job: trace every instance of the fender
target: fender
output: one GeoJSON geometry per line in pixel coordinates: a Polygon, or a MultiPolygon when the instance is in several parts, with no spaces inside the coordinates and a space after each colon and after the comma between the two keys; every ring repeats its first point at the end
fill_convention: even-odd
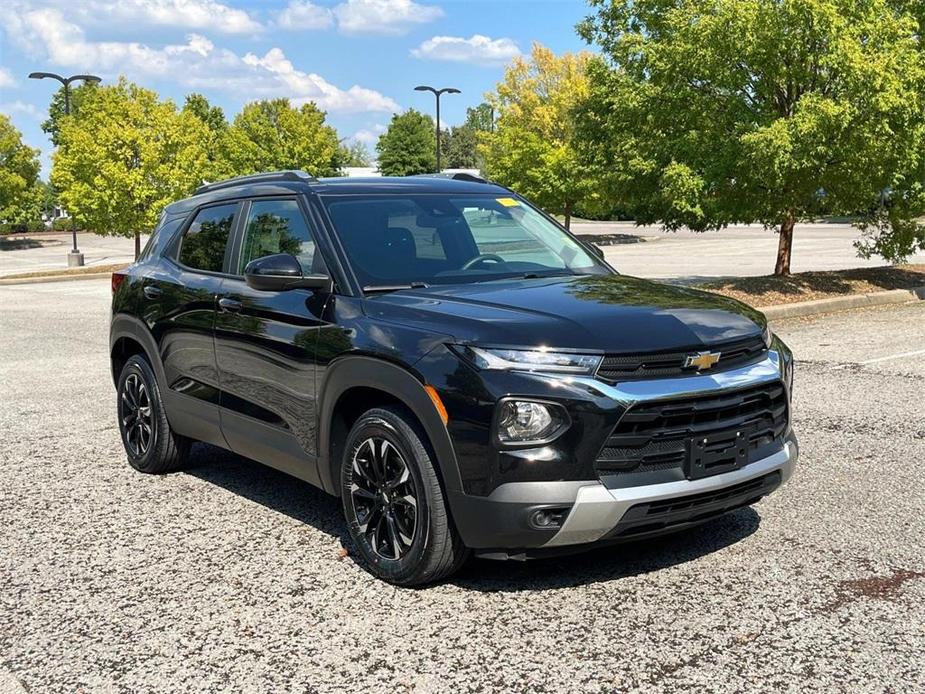
{"type": "MultiPolygon", "coordinates": [[[[141,345],[145,351],[157,378],[159,387],[162,392],[167,389],[166,376],[160,357],[158,346],[146,324],[136,317],[122,313],[113,316],[110,328],[110,356],[117,341],[122,338],[128,338],[132,339],[141,345]]],[[[112,373],[113,383],[117,382],[119,374],[112,373]]]]}
{"type": "Polygon", "coordinates": [[[443,482],[448,492],[462,490],[462,485],[455,453],[447,429],[424,388],[425,383],[411,371],[384,360],[366,356],[346,356],[332,363],[327,369],[319,391],[321,398],[318,410],[318,437],[319,470],[322,486],[329,493],[339,495],[338,485],[335,469],[337,461],[330,460],[333,411],[342,394],[354,387],[375,388],[395,397],[415,414],[429,439],[434,451],[443,482]]]}

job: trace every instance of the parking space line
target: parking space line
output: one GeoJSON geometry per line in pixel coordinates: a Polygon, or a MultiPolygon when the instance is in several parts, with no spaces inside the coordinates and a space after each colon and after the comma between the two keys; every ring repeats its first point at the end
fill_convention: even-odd
{"type": "Polygon", "coordinates": [[[860,365],[867,365],[875,363],[908,357],[921,355],[925,355],[925,349],[913,351],[885,356],[859,362],[860,365]]]}

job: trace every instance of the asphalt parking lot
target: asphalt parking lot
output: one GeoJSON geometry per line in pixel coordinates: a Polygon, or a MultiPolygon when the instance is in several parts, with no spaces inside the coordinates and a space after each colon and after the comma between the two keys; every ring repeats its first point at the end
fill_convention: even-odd
{"type": "Polygon", "coordinates": [[[116,425],[107,357],[108,281],[0,286],[0,691],[624,691],[657,690],[922,691],[925,686],[925,497],[921,474],[925,453],[925,302],[790,321],[775,326],[797,354],[795,420],[802,447],[802,462],[789,486],[755,506],[662,541],[525,564],[472,561],[448,583],[414,591],[380,583],[338,552],[345,535],[337,502],[307,485],[213,448],[197,447],[189,471],[162,477],[141,476],[126,465],[116,425]]]}

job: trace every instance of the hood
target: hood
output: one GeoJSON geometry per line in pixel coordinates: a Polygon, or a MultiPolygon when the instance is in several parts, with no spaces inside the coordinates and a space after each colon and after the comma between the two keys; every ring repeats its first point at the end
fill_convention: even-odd
{"type": "Polygon", "coordinates": [[[467,285],[437,286],[424,289],[402,290],[369,298],[366,311],[370,317],[445,334],[462,343],[515,347],[545,346],[555,348],[609,352],[645,352],[705,347],[761,334],[766,321],[761,313],[736,300],[705,292],[619,275],[506,280],[467,285]]]}

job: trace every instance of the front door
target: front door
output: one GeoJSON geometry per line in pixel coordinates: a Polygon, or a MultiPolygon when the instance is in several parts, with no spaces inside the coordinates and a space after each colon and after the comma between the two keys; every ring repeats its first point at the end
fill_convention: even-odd
{"type": "Polygon", "coordinates": [[[323,309],[330,296],[328,292],[300,289],[278,292],[253,290],[244,282],[243,271],[248,262],[257,258],[278,253],[289,253],[299,260],[305,274],[319,274],[327,272],[298,199],[292,198],[255,199],[244,204],[241,247],[233,259],[232,277],[225,277],[219,290],[215,348],[221,386],[220,402],[222,430],[229,446],[235,451],[314,483],[318,482],[316,463],[316,345],[323,309]]]}

